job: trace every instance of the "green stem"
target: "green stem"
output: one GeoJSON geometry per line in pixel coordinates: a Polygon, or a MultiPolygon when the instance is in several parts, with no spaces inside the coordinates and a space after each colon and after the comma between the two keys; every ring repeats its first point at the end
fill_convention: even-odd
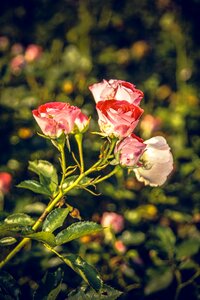
{"type": "Polygon", "coordinates": [[[60,146],[59,148],[61,156],[61,164],[62,172],[62,176],[60,184],[61,189],[62,188],[62,184],[63,184],[65,178],[66,166],[66,159],[65,155],[64,146],[60,146]]]}
{"type": "MultiPolygon", "coordinates": [[[[62,184],[64,180],[65,176],[66,164],[65,158],[64,147],[60,147],[59,149],[61,153],[61,157],[62,177],[60,185],[60,190],[58,194],[56,196],[49,204],[43,213],[32,227],[33,231],[38,229],[45,218],[53,209],[62,197],[68,193],[71,190],[76,187],[81,180],[86,176],[95,171],[98,171],[98,167],[101,165],[105,164],[109,158],[113,150],[116,143],[117,142],[112,140],[110,148],[106,156],[102,159],[101,159],[86,171],[80,174],[78,178],[68,187],[63,191],[62,188],[62,184]]],[[[0,264],[0,269],[16,255],[30,240],[29,238],[24,238],[6,257],[0,264]]],[[[115,169],[107,175],[97,180],[97,182],[103,181],[111,176],[117,171],[115,167],[115,169]]]]}
{"type": "Polygon", "coordinates": [[[83,151],[83,142],[82,144],[83,139],[83,135],[80,133],[76,134],[75,133],[75,137],[78,147],[79,154],[80,164],[80,172],[83,173],[84,171],[84,166],[83,151]]]}
{"type": "Polygon", "coordinates": [[[93,181],[93,184],[96,184],[101,182],[109,178],[115,174],[116,174],[119,169],[119,168],[117,165],[111,172],[104,176],[98,179],[93,181]]]}

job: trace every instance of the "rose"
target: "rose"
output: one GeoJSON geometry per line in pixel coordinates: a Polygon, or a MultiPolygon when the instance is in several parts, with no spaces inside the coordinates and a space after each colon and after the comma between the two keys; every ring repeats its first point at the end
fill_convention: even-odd
{"type": "Polygon", "coordinates": [[[34,117],[45,136],[46,135],[52,138],[58,138],[62,133],[66,134],[73,133],[74,130],[83,130],[85,124],[89,122],[87,116],[84,115],[79,108],[75,106],[71,106],[70,104],[61,102],[51,102],[45,104],[38,107],[38,109],[32,111],[34,117]]]}
{"type": "Polygon", "coordinates": [[[154,186],[158,186],[162,185],[166,181],[167,177],[173,169],[173,158],[168,145],[164,137],[158,136],[145,141],[144,140],[144,144],[146,144],[146,148],[140,159],[142,162],[142,166],[138,168],[133,169],[138,180],[142,182],[146,185],[154,186]]]}
{"type": "Polygon", "coordinates": [[[121,232],[123,230],[124,226],[124,220],[123,216],[113,212],[104,212],[102,216],[101,223],[102,226],[105,227],[111,227],[114,232],[117,233],[121,232]]]}
{"type": "Polygon", "coordinates": [[[132,133],[132,132],[138,123],[139,119],[144,110],[137,106],[126,101],[107,100],[105,101],[99,101],[96,106],[99,118],[98,122],[101,130],[106,136],[122,138],[127,136],[132,133]]]}
{"type": "Polygon", "coordinates": [[[135,166],[138,162],[140,157],[144,151],[145,147],[146,149],[146,144],[144,144],[142,139],[138,137],[134,134],[131,134],[131,135],[120,141],[117,144],[114,151],[115,153],[116,158],[122,166],[131,167],[135,166]]]}
{"type": "Polygon", "coordinates": [[[120,80],[110,79],[112,80],[106,81],[108,80],[103,80],[102,82],[94,84],[90,86],[89,85],[90,92],[91,91],[96,102],[107,100],[125,100],[130,103],[135,105],[139,105],[144,95],[142,91],[137,89],[136,89],[134,85],[128,82],[120,80]]]}

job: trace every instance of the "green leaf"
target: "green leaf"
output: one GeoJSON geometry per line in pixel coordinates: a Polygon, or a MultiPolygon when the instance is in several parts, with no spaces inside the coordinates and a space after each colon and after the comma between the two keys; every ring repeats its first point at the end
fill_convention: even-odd
{"type": "Polygon", "coordinates": [[[31,226],[26,226],[19,224],[11,224],[1,223],[0,226],[0,237],[14,236],[18,236],[24,234],[29,234],[33,231],[31,226]]]}
{"type": "Polygon", "coordinates": [[[17,214],[13,214],[7,217],[4,221],[6,224],[18,224],[26,226],[26,225],[30,225],[30,226],[34,224],[35,221],[28,215],[23,213],[15,213],[17,214]]]}
{"type": "Polygon", "coordinates": [[[56,230],[58,228],[62,226],[66,218],[70,211],[70,208],[66,207],[68,208],[57,208],[50,212],[48,216],[46,218],[43,224],[42,231],[48,232],[52,232],[56,230]]]}
{"type": "Polygon", "coordinates": [[[156,228],[156,232],[155,232],[160,241],[159,245],[161,246],[162,250],[165,250],[170,256],[174,253],[176,238],[172,230],[168,227],[165,227],[159,226],[156,228]]]}
{"type": "Polygon", "coordinates": [[[27,180],[23,181],[19,184],[16,186],[20,188],[28,189],[36,193],[37,193],[50,196],[51,194],[51,193],[45,186],[41,185],[38,181],[34,180],[27,180]]]}
{"type": "Polygon", "coordinates": [[[85,287],[85,286],[78,289],[74,290],[68,294],[68,300],[80,300],[84,299],[85,300],[114,300],[118,298],[118,297],[122,295],[122,292],[119,291],[109,286],[104,284],[100,290],[98,291],[100,292],[95,292],[92,288],[88,287],[85,287]]]}
{"type": "Polygon", "coordinates": [[[65,256],[59,255],[59,256],[63,261],[77,273],[82,277],[84,281],[90,285],[94,290],[98,291],[101,289],[102,285],[102,281],[96,269],[85,261],[79,256],[77,256],[73,254],[70,254],[65,256]]]}
{"type": "Polygon", "coordinates": [[[0,239],[0,246],[9,246],[17,242],[17,240],[13,237],[3,237],[5,238],[0,239]]]}
{"type": "Polygon", "coordinates": [[[17,300],[21,299],[21,292],[18,286],[16,281],[15,280],[9,273],[2,271],[1,270],[0,277],[0,295],[2,300],[17,300]]]}
{"type": "Polygon", "coordinates": [[[25,236],[27,237],[38,241],[49,245],[52,247],[55,247],[56,246],[56,242],[55,237],[53,234],[54,233],[46,232],[40,231],[42,232],[38,232],[27,235],[25,236]]]}
{"type": "Polygon", "coordinates": [[[49,162],[44,160],[36,160],[34,161],[29,161],[29,170],[30,170],[38,175],[40,179],[40,183],[42,186],[46,186],[48,190],[52,193],[56,191],[57,190],[58,182],[58,177],[57,172],[53,165],[49,162]]]}
{"type": "Polygon", "coordinates": [[[151,294],[167,288],[169,286],[173,279],[173,274],[171,269],[167,268],[164,270],[156,270],[150,269],[149,271],[150,275],[150,279],[146,286],[144,291],[146,296],[151,294]]]}
{"type": "Polygon", "coordinates": [[[182,259],[188,257],[190,257],[198,253],[200,248],[200,241],[196,239],[189,239],[184,241],[176,247],[176,255],[177,259],[182,259]]]}
{"type": "Polygon", "coordinates": [[[103,228],[99,224],[92,222],[76,222],[71,225],[57,234],[56,239],[56,241],[57,245],[61,245],[75,239],[82,237],[82,236],[91,234],[96,233],[102,230],[103,228]]]}
{"type": "Polygon", "coordinates": [[[33,299],[38,300],[38,299],[47,300],[56,300],[61,290],[61,286],[63,278],[63,274],[64,275],[61,269],[59,268],[53,273],[47,272],[40,283],[38,288],[35,293],[33,297],[33,299]]]}

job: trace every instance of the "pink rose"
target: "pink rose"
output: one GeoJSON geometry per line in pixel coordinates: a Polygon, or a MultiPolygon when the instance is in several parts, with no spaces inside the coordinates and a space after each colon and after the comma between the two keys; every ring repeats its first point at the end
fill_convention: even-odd
{"type": "Polygon", "coordinates": [[[103,80],[102,82],[91,85],[89,88],[92,93],[96,103],[100,101],[109,100],[125,100],[130,103],[135,105],[139,105],[144,95],[142,91],[137,89],[136,89],[134,85],[128,82],[120,80],[110,79],[112,80],[106,81],[108,80],[103,80]]]}
{"type": "Polygon", "coordinates": [[[9,192],[12,180],[12,177],[10,173],[4,172],[0,172],[0,193],[1,191],[4,195],[5,194],[9,192]]]}
{"type": "Polygon", "coordinates": [[[142,166],[138,168],[133,169],[136,175],[136,177],[139,181],[144,182],[145,185],[155,186],[159,186],[163,184],[166,180],[168,175],[170,174],[173,169],[173,158],[168,145],[164,137],[158,136],[145,141],[144,140],[144,144],[146,144],[146,148],[144,152],[140,158],[142,162],[142,166]]]}
{"type": "Polygon", "coordinates": [[[25,52],[25,59],[27,62],[31,62],[36,60],[41,57],[42,51],[42,47],[38,45],[34,44],[30,44],[27,48],[25,52]]]}
{"type": "Polygon", "coordinates": [[[111,227],[114,232],[117,233],[121,232],[123,230],[124,226],[124,220],[123,216],[113,212],[104,212],[102,216],[101,223],[102,226],[105,227],[111,227]]]}
{"type": "Polygon", "coordinates": [[[138,137],[134,134],[131,134],[131,135],[127,137],[121,141],[118,142],[115,148],[115,155],[118,160],[119,158],[119,163],[123,166],[130,167],[134,167],[138,162],[140,157],[144,151],[145,147],[146,149],[146,144],[144,144],[142,139],[138,137]]]}
{"type": "Polygon", "coordinates": [[[125,101],[109,100],[104,101],[99,101],[96,105],[97,110],[99,118],[98,122],[101,130],[106,136],[122,138],[127,136],[132,133],[132,132],[138,123],[139,119],[143,112],[144,111],[140,107],[125,101]]]}
{"type": "Polygon", "coordinates": [[[32,111],[34,117],[41,129],[44,134],[52,138],[58,138],[63,132],[66,134],[73,133],[73,131],[76,127],[80,127],[85,121],[87,117],[83,117],[83,115],[78,107],[69,105],[71,104],[60,102],[52,102],[39,106],[38,109],[32,111]]]}

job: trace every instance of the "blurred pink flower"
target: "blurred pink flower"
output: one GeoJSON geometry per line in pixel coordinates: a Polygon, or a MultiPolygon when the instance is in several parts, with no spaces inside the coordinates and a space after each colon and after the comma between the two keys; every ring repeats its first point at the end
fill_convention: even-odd
{"type": "Polygon", "coordinates": [[[140,125],[141,130],[143,131],[143,135],[148,136],[149,136],[155,131],[159,130],[162,122],[161,123],[161,119],[157,117],[155,117],[149,114],[146,114],[142,119],[140,125]]]}
{"type": "Polygon", "coordinates": [[[11,60],[10,65],[11,72],[16,75],[20,74],[21,70],[24,68],[25,64],[25,60],[23,55],[20,54],[16,56],[11,60]]]}
{"type": "Polygon", "coordinates": [[[139,121],[140,116],[142,115],[143,111],[140,107],[125,101],[109,100],[104,101],[99,101],[96,106],[99,118],[98,122],[100,127],[100,130],[107,136],[120,138],[120,139],[125,137],[132,133],[134,129],[137,125],[139,121]]]}
{"type": "Polygon", "coordinates": [[[119,240],[116,240],[114,244],[115,249],[119,252],[123,254],[124,253],[125,253],[127,249],[123,242],[119,240]]]}
{"type": "Polygon", "coordinates": [[[27,48],[25,52],[25,59],[27,62],[31,62],[36,60],[39,59],[42,53],[42,47],[38,45],[34,44],[30,44],[27,48]]]}
{"type": "Polygon", "coordinates": [[[131,134],[131,135],[118,142],[115,148],[115,153],[116,159],[119,159],[119,162],[122,166],[131,167],[135,166],[138,162],[140,157],[144,151],[144,150],[146,147],[146,145],[144,144],[142,139],[138,137],[134,134],[131,134]]]}
{"type": "Polygon", "coordinates": [[[12,180],[12,177],[10,173],[6,172],[0,172],[0,192],[2,192],[4,194],[8,193],[10,189],[12,180]]]}
{"type": "Polygon", "coordinates": [[[139,105],[144,95],[142,91],[135,88],[135,85],[125,81],[113,79],[108,80],[110,81],[104,80],[102,82],[93,84],[94,85],[89,86],[89,88],[92,93],[96,103],[100,101],[111,100],[124,100],[130,103],[130,104],[139,105]]]}
{"type": "Polygon", "coordinates": [[[101,219],[101,225],[104,227],[108,227],[112,228],[112,230],[116,233],[118,233],[122,231],[124,227],[124,218],[123,216],[113,212],[104,212],[101,219]]]}
{"type": "Polygon", "coordinates": [[[85,124],[87,117],[83,114],[79,108],[75,106],[71,106],[70,104],[61,102],[51,102],[40,106],[36,109],[32,111],[33,116],[44,134],[52,138],[57,138],[64,132],[66,135],[73,132],[76,127],[83,128],[82,123],[85,124]]]}
{"type": "Polygon", "coordinates": [[[165,183],[167,177],[173,169],[173,157],[170,151],[170,148],[166,141],[164,137],[158,136],[145,141],[144,140],[144,144],[146,144],[146,148],[144,152],[140,158],[142,162],[142,166],[132,170],[136,173],[136,177],[139,181],[144,182],[145,185],[155,186],[159,186],[165,183]]]}

